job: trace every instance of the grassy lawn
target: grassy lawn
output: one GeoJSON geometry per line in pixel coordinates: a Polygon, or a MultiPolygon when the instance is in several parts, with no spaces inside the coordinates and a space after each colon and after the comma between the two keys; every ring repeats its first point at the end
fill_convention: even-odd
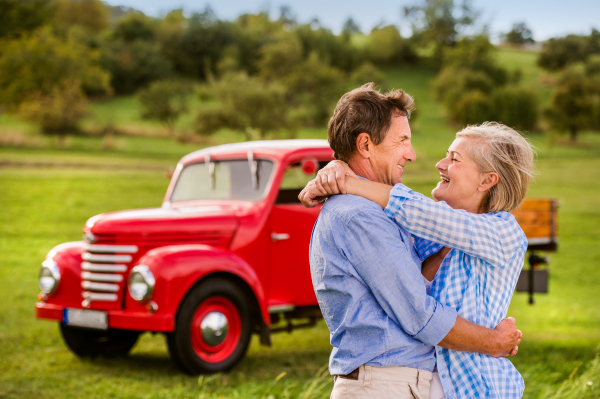
{"type": "MultiPolygon", "coordinates": [[[[0,178],[0,291],[3,295],[0,310],[0,398],[44,397],[49,398],[106,398],[328,398],[332,380],[324,370],[330,353],[329,334],[323,321],[316,328],[274,335],[272,348],[260,347],[255,337],[244,361],[230,373],[199,378],[181,374],[170,361],[163,335],[144,334],[128,358],[113,360],[80,360],[67,350],[60,337],[56,323],[35,320],[38,264],[55,244],[80,239],[83,222],[94,214],[122,209],[159,206],[168,183],[163,173],[182,156],[200,147],[169,140],[157,134],[150,137],[115,136],[118,145],[103,148],[103,138],[69,137],[66,146],[58,147],[50,140],[31,145],[0,147],[0,178]]],[[[600,349],[600,270],[600,198],[600,181],[595,175],[600,168],[600,135],[582,134],[578,147],[549,142],[543,134],[530,137],[539,148],[537,167],[539,174],[531,189],[530,196],[551,196],[560,199],[560,246],[550,262],[550,294],[536,296],[536,305],[528,306],[526,294],[515,294],[509,312],[525,335],[518,355],[512,360],[526,381],[525,398],[600,398],[600,364],[594,360],[600,349]]],[[[427,194],[438,180],[433,166],[452,141],[454,130],[445,124],[442,107],[433,101],[429,83],[435,72],[425,67],[388,71],[389,86],[403,88],[415,97],[420,112],[412,124],[417,161],[406,168],[405,183],[427,194]]],[[[113,123],[151,129],[161,128],[133,118],[137,104],[133,98],[123,98],[92,106],[101,116],[98,123],[113,123]]],[[[536,63],[532,55],[504,50],[498,56],[508,64],[523,67],[524,81],[536,63]]],[[[0,114],[0,136],[30,129],[28,125],[0,114]]],[[[325,129],[306,129],[299,132],[300,138],[325,138],[325,129]]],[[[214,138],[211,144],[242,140],[241,136],[226,133],[214,138]]]]}

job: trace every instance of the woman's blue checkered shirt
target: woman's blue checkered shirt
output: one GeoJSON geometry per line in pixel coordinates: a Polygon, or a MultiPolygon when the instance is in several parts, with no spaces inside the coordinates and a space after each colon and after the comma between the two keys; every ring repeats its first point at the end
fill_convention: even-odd
{"type": "MultiPolygon", "coordinates": [[[[524,262],[527,245],[527,239],[512,214],[505,212],[475,214],[453,209],[444,202],[435,202],[401,184],[397,184],[391,191],[389,203],[385,210],[386,214],[411,233],[415,239],[415,246],[421,258],[425,259],[443,246],[453,248],[442,263],[433,282],[431,295],[441,303],[456,309],[463,318],[479,325],[493,329],[506,315],[515,286],[524,262]]],[[[436,351],[438,370],[447,399],[487,398],[508,399],[522,397],[524,389],[523,378],[507,358],[496,358],[476,353],[454,351],[437,346],[436,351]]]]}

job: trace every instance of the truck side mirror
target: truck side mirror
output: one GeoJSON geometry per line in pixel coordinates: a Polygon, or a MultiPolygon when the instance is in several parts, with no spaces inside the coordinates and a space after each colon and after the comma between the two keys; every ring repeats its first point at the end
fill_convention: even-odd
{"type": "Polygon", "coordinates": [[[307,157],[301,160],[301,168],[304,174],[307,175],[311,175],[315,173],[318,169],[319,165],[319,163],[317,159],[313,157],[307,157]]]}

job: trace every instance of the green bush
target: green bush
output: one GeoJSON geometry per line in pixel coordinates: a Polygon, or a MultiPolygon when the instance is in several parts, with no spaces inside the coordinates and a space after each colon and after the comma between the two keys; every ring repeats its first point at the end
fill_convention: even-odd
{"type": "Polygon", "coordinates": [[[170,136],[174,137],[174,125],[180,115],[188,111],[188,100],[192,90],[191,86],[184,82],[169,80],[160,80],[152,83],[145,89],[141,90],[138,94],[139,99],[143,109],[142,114],[142,118],[157,120],[166,126],[170,136]]]}
{"type": "Polygon", "coordinates": [[[477,90],[473,90],[462,94],[449,110],[451,120],[452,120],[462,125],[473,124],[478,124],[492,119],[492,105],[489,96],[477,90]]]}
{"type": "Polygon", "coordinates": [[[537,94],[533,91],[528,89],[511,86],[496,89],[491,95],[492,119],[519,130],[526,130],[530,131],[535,129],[539,115],[539,100],[537,94]]]}
{"type": "Polygon", "coordinates": [[[432,83],[435,99],[444,102],[445,106],[450,106],[461,94],[472,90],[476,90],[488,94],[492,92],[494,88],[494,81],[487,75],[483,72],[479,71],[475,71],[453,67],[449,67],[442,70],[435,78],[432,83]]]}
{"type": "Polygon", "coordinates": [[[21,104],[19,112],[24,119],[31,121],[39,125],[43,133],[59,135],[62,139],[66,134],[78,131],[78,124],[81,118],[86,114],[87,106],[87,102],[82,92],[80,82],[76,80],[66,80],[54,86],[49,93],[38,92],[33,95],[26,101],[21,104]]]}
{"type": "Polygon", "coordinates": [[[357,86],[360,86],[367,83],[372,82],[379,86],[383,88],[386,84],[386,78],[384,73],[379,69],[369,62],[365,62],[355,69],[350,76],[350,80],[357,86]]]}

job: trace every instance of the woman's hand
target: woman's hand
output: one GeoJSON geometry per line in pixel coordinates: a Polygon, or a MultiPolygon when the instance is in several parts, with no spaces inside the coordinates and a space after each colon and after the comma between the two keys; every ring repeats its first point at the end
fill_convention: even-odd
{"type": "Polygon", "coordinates": [[[346,176],[350,176],[355,177],[356,175],[344,161],[332,161],[317,173],[317,177],[308,183],[306,187],[300,193],[298,198],[305,207],[313,207],[324,201],[329,196],[342,193],[346,195],[346,176]]]}
{"type": "Polygon", "coordinates": [[[315,179],[315,183],[317,188],[328,195],[342,194],[346,194],[346,176],[356,177],[356,175],[348,165],[348,164],[342,161],[336,160],[328,163],[323,169],[319,170],[315,179]]]}

